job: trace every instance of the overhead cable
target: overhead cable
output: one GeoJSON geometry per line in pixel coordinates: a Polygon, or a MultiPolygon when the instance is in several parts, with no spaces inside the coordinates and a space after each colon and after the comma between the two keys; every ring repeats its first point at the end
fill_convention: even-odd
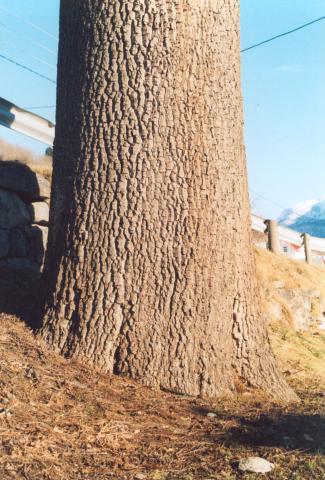
{"type": "Polygon", "coordinates": [[[56,82],[50,78],[34,70],[29,67],[18,62],[0,53],[0,58],[5,60],[21,68],[50,82],[54,84],[56,84],[56,82]]]}
{"type": "Polygon", "coordinates": [[[55,71],[56,71],[56,67],[55,66],[40,58],[34,55],[28,51],[24,49],[17,46],[11,42],[9,41],[5,41],[9,46],[32,58],[40,63],[44,64],[45,65],[55,71]]]}
{"type": "Polygon", "coordinates": [[[321,21],[325,19],[325,16],[323,16],[297,27],[290,30],[257,43],[250,46],[241,50],[241,53],[251,50],[258,47],[262,45],[273,41],[280,38],[288,35],[305,28],[311,25],[321,21]]]}
{"type": "MultiPolygon", "coordinates": [[[[260,198],[272,204],[277,207],[283,209],[281,210],[286,210],[290,209],[291,210],[293,214],[297,215],[299,218],[301,215],[301,213],[299,213],[296,211],[291,207],[285,207],[285,206],[270,199],[258,193],[251,189],[250,188],[250,192],[258,198],[260,198]]],[[[253,201],[255,200],[254,198],[253,201]]]]}
{"type": "Polygon", "coordinates": [[[18,14],[11,11],[6,7],[2,5],[0,5],[0,9],[20,20],[26,24],[39,31],[45,35],[55,40],[55,41],[59,41],[57,37],[38,25],[27,20],[18,14]]]}
{"type": "Polygon", "coordinates": [[[24,39],[54,56],[56,57],[57,53],[39,42],[34,40],[28,36],[2,22],[0,22],[0,27],[4,28],[9,31],[13,33],[20,38],[24,39]]]}

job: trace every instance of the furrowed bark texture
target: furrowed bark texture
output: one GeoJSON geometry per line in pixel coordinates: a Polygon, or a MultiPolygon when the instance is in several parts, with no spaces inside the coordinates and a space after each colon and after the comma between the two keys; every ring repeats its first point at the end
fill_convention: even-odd
{"type": "Polygon", "coordinates": [[[48,291],[41,334],[53,347],[69,357],[81,357],[105,370],[140,379],[146,384],[195,395],[213,396],[234,391],[236,379],[264,389],[287,400],[292,394],[278,373],[260,310],[250,238],[250,220],[242,130],[243,122],[239,64],[239,6],[237,0],[61,0],[61,13],[58,82],[58,105],[49,242],[46,264],[46,284],[48,291]]]}

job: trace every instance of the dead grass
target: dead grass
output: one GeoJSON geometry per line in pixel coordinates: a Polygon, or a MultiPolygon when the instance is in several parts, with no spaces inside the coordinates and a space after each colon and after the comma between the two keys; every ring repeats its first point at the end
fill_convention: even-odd
{"type": "Polygon", "coordinates": [[[325,385],[325,334],[314,331],[301,332],[297,332],[282,323],[275,323],[270,326],[270,335],[273,348],[284,369],[286,369],[288,375],[293,375],[303,381],[307,377],[313,378],[315,382],[319,382],[325,385]]]}
{"type": "Polygon", "coordinates": [[[325,294],[325,269],[308,265],[301,261],[291,259],[283,255],[276,255],[267,250],[255,248],[256,261],[258,278],[261,285],[266,285],[269,290],[272,290],[272,283],[276,281],[282,281],[287,289],[291,289],[318,290],[325,294]]]}
{"type": "Polygon", "coordinates": [[[0,347],[1,398],[0,409],[0,479],[56,480],[155,479],[176,480],[213,479],[252,479],[258,476],[239,474],[236,464],[240,458],[252,455],[262,456],[276,464],[276,470],[266,477],[270,479],[325,479],[325,418],[324,385],[305,379],[303,383],[291,371],[289,379],[303,399],[300,405],[282,406],[248,393],[231,400],[221,399],[207,402],[200,399],[175,395],[147,388],[128,380],[103,374],[49,352],[43,345],[36,342],[31,332],[16,317],[1,315],[0,347]],[[207,417],[208,411],[216,414],[213,418],[207,417]]]}
{"type": "MultiPolygon", "coordinates": [[[[289,375],[293,375],[303,381],[307,376],[325,385],[325,335],[315,328],[305,332],[296,332],[292,327],[292,320],[294,313],[282,297],[278,295],[274,282],[281,281],[287,290],[318,291],[323,299],[325,295],[325,269],[310,266],[302,262],[293,260],[283,256],[276,255],[266,250],[256,249],[256,261],[259,282],[262,288],[262,302],[266,312],[268,302],[275,300],[282,308],[282,321],[271,321],[270,328],[270,335],[274,351],[282,365],[289,375]]],[[[318,311],[320,302],[312,304],[315,317],[320,316],[322,312],[318,311]]]]}
{"type": "Polygon", "coordinates": [[[51,157],[45,155],[43,156],[38,156],[34,155],[31,151],[22,148],[16,145],[10,144],[0,139],[0,160],[5,161],[18,161],[26,165],[33,171],[42,175],[49,180],[51,180],[52,172],[52,161],[51,157]]]}

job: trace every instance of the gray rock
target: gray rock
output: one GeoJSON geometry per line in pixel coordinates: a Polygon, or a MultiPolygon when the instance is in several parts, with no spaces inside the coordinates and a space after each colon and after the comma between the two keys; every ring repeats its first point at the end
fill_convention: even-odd
{"type": "Polygon", "coordinates": [[[313,295],[310,295],[312,291],[300,290],[291,290],[283,289],[278,291],[278,293],[285,301],[290,309],[292,313],[293,319],[293,327],[297,330],[307,330],[309,327],[317,322],[317,319],[313,317],[312,306],[312,301],[315,296],[315,291],[313,291],[313,295]]]}
{"type": "Polygon", "coordinates": [[[28,245],[28,240],[24,229],[18,228],[10,230],[9,234],[10,244],[9,257],[20,258],[27,258],[29,250],[28,245]]]}
{"type": "Polygon", "coordinates": [[[321,312],[323,312],[325,315],[325,296],[322,295],[319,300],[319,304],[321,312]]]}
{"type": "Polygon", "coordinates": [[[29,210],[27,206],[18,196],[13,193],[4,190],[0,190],[0,228],[10,230],[10,229],[23,226],[27,224],[31,221],[31,216],[29,210]]]}
{"type": "Polygon", "coordinates": [[[24,258],[6,258],[8,259],[4,259],[0,260],[0,270],[7,270],[7,269],[15,271],[30,271],[36,273],[40,272],[39,271],[39,266],[34,262],[28,259],[24,258]]]}
{"type": "Polygon", "coordinates": [[[29,225],[22,228],[11,229],[8,234],[10,243],[8,257],[13,258],[25,258],[34,262],[39,266],[43,264],[45,250],[47,241],[48,229],[47,227],[39,225],[29,225]]]}
{"type": "Polygon", "coordinates": [[[273,470],[275,465],[266,460],[262,458],[258,457],[250,457],[245,459],[241,459],[238,466],[239,470],[244,472],[263,473],[267,473],[273,470]]]}
{"type": "Polygon", "coordinates": [[[36,173],[36,176],[39,189],[39,198],[42,199],[46,200],[50,199],[51,193],[51,185],[49,181],[44,177],[40,174],[36,173]]]}
{"type": "Polygon", "coordinates": [[[275,281],[273,282],[273,286],[277,289],[283,289],[285,286],[284,282],[280,280],[275,281]]]}
{"type": "Polygon", "coordinates": [[[4,230],[0,230],[0,258],[2,258],[6,257],[9,251],[10,244],[9,242],[8,233],[4,230]]]}
{"type": "Polygon", "coordinates": [[[34,173],[28,166],[14,161],[0,161],[0,188],[15,192],[27,200],[36,200],[50,197],[50,183],[42,175],[34,173]]]}
{"type": "Polygon", "coordinates": [[[27,229],[27,233],[29,241],[29,256],[39,265],[43,265],[44,257],[46,249],[48,236],[48,228],[45,226],[37,225],[33,225],[27,229]]]}
{"type": "Polygon", "coordinates": [[[31,204],[33,219],[33,223],[38,224],[48,224],[49,218],[49,205],[45,202],[34,202],[31,204]]]}
{"type": "Polygon", "coordinates": [[[282,306],[277,302],[273,300],[268,303],[268,307],[267,305],[269,315],[272,320],[279,321],[282,319],[282,306]]]}
{"type": "Polygon", "coordinates": [[[28,258],[39,265],[43,264],[45,250],[46,248],[48,228],[40,225],[29,225],[23,228],[15,228],[11,230],[8,235],[9,237],[10,245],[8,257],[19,258],[28,258]]]}
{"type": "Polygon", "coordinates": [[[217,414],[216,414],[212,412],[208,412],[206,416],[210,418],[214,418],[217,417],[217,414]]]}
{"type": "Polygon", "coordinates": [[[306,297],[307,296],[313,298],[315,298],[320,299],[321,297],[321,292],[318,290],[305,290],[306,297]]]}
{"type": "Polygon", "coordinates": [[[42,241],[42,246],[43,244],[44,251],[46,251],[48,238],[48,227],[44,226],[32,226],[32,228],[36,229],[40,232],[42,241]]]}

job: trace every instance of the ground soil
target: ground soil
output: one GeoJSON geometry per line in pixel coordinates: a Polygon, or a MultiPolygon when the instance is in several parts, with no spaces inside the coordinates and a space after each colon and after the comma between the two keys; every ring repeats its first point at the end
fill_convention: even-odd
{"type": "Polygon", "coordinates": [[[302,398],[300,404],[282,405],[272,403],[257,392],[239,391],[234,399],[218,399],[214,401],[182,396],[147,388],[129,380],[100,373],[75,362],[68,361],[47,350],[45,345],[36,341],[31,330],[16,317],[3,313],[0,317],[0,479],[51,480],[95,480],[114,479],[137,480],[252,479],[256,478],[304,480],[311,479],[325,479],[325,400],[324,385],[319,381],[298,377],[289,365],[286,372],[289,381],[302,398]],[[243,474],[238,471],[238,460],[251,455],[266,458],[276,465],[275,470],[268,475],[243,474]]]}

